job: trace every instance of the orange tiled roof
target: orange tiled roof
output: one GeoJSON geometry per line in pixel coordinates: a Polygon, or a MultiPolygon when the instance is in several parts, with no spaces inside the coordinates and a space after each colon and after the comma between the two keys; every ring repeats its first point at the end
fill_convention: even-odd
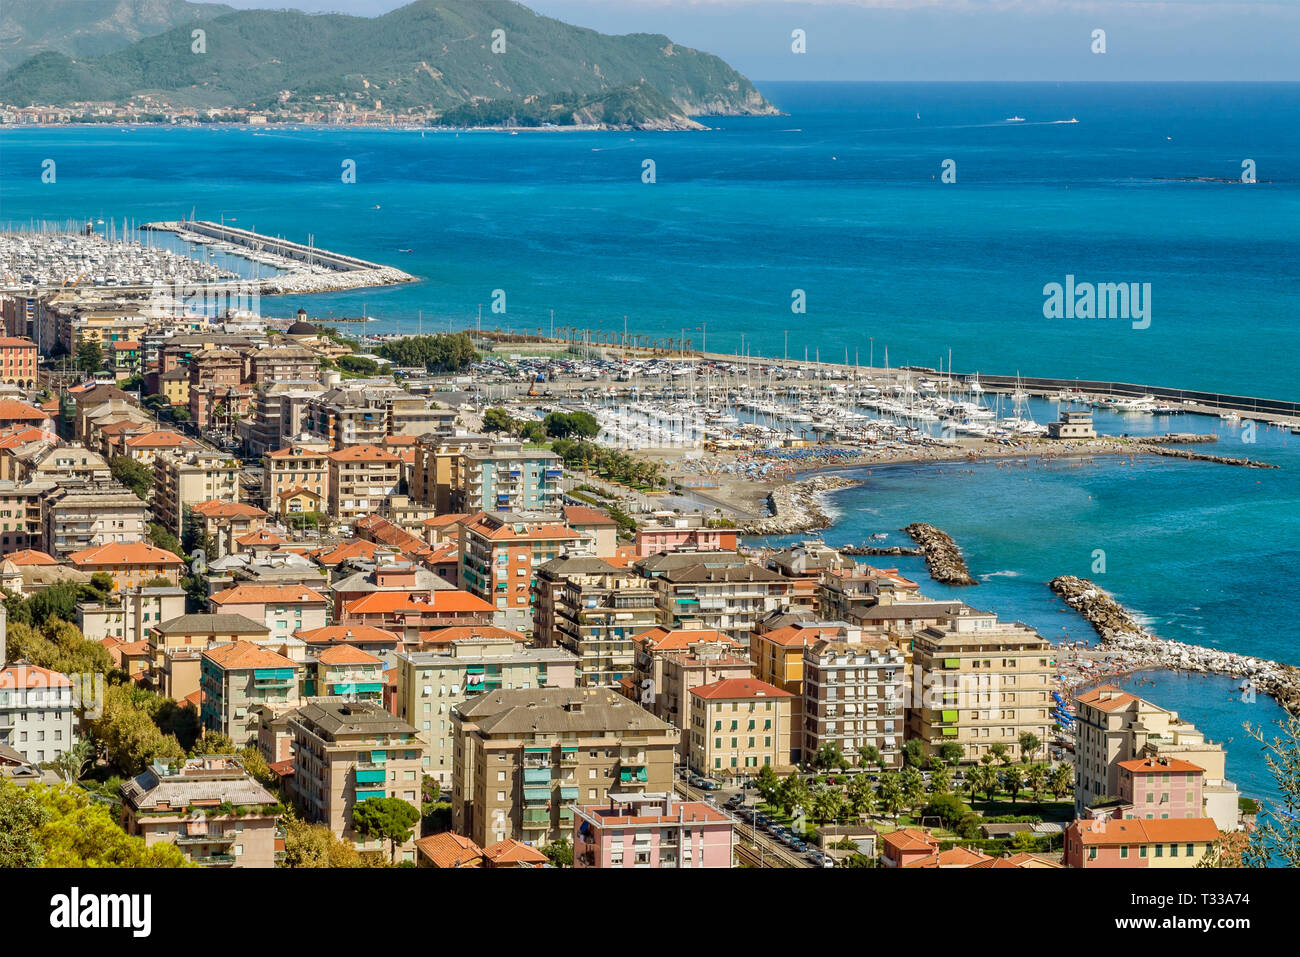
{"type": "Polygon", "coordinates": [[[561,523],[550,523],[508,522],[495,528],[484,518],[480,517],[465,524],[466,529],[490,540],[526,541],[539,540],[575,540],[581,537],[576,532],[561,523]],[[526,529],[522,532],[515,532],[516,525],[522,525],[526,529]]]}
{"type": "Polygon", "coordinates": [[[909,868],[962,867],[970,867],[990,859],[986,855],[960,846],[908,862],[902,866],[909,868]]]}
{"type": "Polygon", "coordinates": [[[469,838],[450,832],[444,832],[420,839],[415,842],[416,847],[436,866],[442,868],[455,868],[469,866],[478,866],[482,859],[483,851],[469,838]]]}
{"type": "Polygon", "coordinates": [[[49,414],[21,401],[10,399],[0,399],[0,420],[20,420],[43,421],[49,418],[49,414]]]}
{"type": "Polygon", "coordinates": [[[131,543],[110,543],[74,553],[68,557],[74,565],[184,565],[183,559],[171,552],[143,542],[131,543]]]}
{"type": "Polygon", "coordinates": [[[793,624],[765,633],[755,633],[760,640],[787,647],[795,646],[807,647],[825,638],[834,638],[843,636],[845,632],[844,626],[836,625],[801,627],[793,624]]]}
{"type": "Polygon", "coordinates": [[[312,449],[306,448],[300,445],[291,445],[266,453],[267,457],[273,458],[308,457],[325,457],[328,453],[328,449],[312,449]],[[295,449],[300,451],[295,455],[295,449]]]}
{"type": "Polygon", "coordinates": [[[419,632],[419,636],[422,646],[432,646],[448,644],[454,641],[470,639],[490,639],[507,638],[521,643],[525,641],[525,636],[519,632],[491,625],[472,625],[468,626],[455,626],[419,632]]]}
{"type": "Polygon", "coordinates": [[[520,863],[545,864],[549,860],[544,854],[532,847],[517,840],[508,838],[489,846],[482,852],[484,857],[493,864],[498,865],[505,863],[520,863]]]}
{"type": "Polygon", "coordinates": [[[395,463],[400,461],[399,456],[373,445],[360,445],[349,447],[329,453],[326,457],[335,462],[376,462],[395,463]]]}
{"type": "Polygon", "coordinates": [[[213,647],[203,653],[205,657],[227,670],[243,670],[251,668],[278,668],[295,667],[295,663],[290,659],[249,642],[237,641],[232,643],[213,647]]]}
{"type": "Polygon", "coordinates": [[[262,528],[234,538],[239,545],[278,545],[285,544],[289,541],[283,538],[267,529],[262,528]]]}
{"type": "Polygon", "coordinates": [[[1098,820],[1077,819],[1070,827],[1077,828],[1079,839],[1084,845],[1093,846],[1174,843],[1212,842],[1218,838],[1218,828],[1212,818],[1157,819],[1145,819],[1133,818],[1098,820]]]}
{"type": "Polygon", "coordinates": [[[345,644],[332,644],[319,654],[318,660],[325,664],[335,665],[356,664],[374,664],[381,663],[382,659],[359,648],[345,644]]]}
{"type": "Polygon", "coordinates": [[[911,828],[902,828],[881,836],[882,842],[899,851],[931,850],[937,847],[937,843],[927,831],[911,828]]]}
{"type": "Polygon", "coordinates": [[[29,664],[15,664],[0,670],[0,689],[10,690],[17,689],[72,687],[72,682],[70,678],[59,672],[29,664]]]}
{"type": "Polygon", "coordinates": [[[618,523],[606,512],[586,506],[564,506],[562,511],[566,524],[573,525],[605,525],[614,526],[618,523]]]}
{"type": "Polygon", "coordinates": [[[719,631],[707,629],[669,629],[663,626],[656,626],[633,637],[633,641],[645,645],[647,651],[668,651],[687,650],[690,646],[702,643],[721,643],[735,646],[739,645],[731,637],[719,631]]]}
{"type": "Polygon", "coordinates": [[[218,499],[214,499],[196,504],[191,507],[193,511],[210,518],[227,517],[263,517],[267,515],[265,511],[257,507],[245,503],[229,502],[218,499]]]}
{"type": "Polygon", "coordinates": [[[1105,711],[1117,710],[1139,700],[1137,697],[1125,692],[1112,685],[1101,685],[1077,697],[1077,702],[1084,704],[1088,704],[1105,711]]]}
{"type": "Polygon", "coordinates": [[[439,528],[448,526],[455,523],[468,521],[477,518],[484,513],[449,513],[428,518],[422,523],[425,527],[434,528],[439,528]]]}
{"type": "Polygon", "coordinates": [[[0,448],[14,448],[32,442],[44,440],[57,440],[57,435],[53,432],[33,426],[27,426],[16,424],[0,430],[0,448]]]}
{"type": "Polygon", "coordinates": [[[312,556],[317,563],[324,565],[334,565],[351,558],[372,559],[382,546],[378,543],[357,539],[337,544],[331,548],[315,552],[312,556]]]}
{"type": "Polygon", "coordinates": [[[360,643],[397,643],[401,641],[398,635],[390,631],[367,625],[353,624],[351,625],[333,625],[298,633],[297,637],[310,644],[325,644],[355,642],[360,643]]]}
{"type": "Polygon", "coordinates": [[[1151,757],[1118,762],[1118,766],[1133,773],[1158,772],[1202,772],[1206,769],[1193,763],[1179,759],[1171,758],[1158,758],[1151,757]]]}
{"type": "Polygon", "coordinates": [[[33,549],[23,549],[3,555],[0,560],[13,562],[17,566],[45,566],[60,564],[57,560],[45,552],[33,549]]]}
{"type": "Polygon", "coordinates": [[[482,599],[461,590],[436,590],[427,598],[415,596],[407,592],[374,592],[348,603],[344,609],[347,614],[354,615],[384,613],[400,611],[457,612],[494,612],[493,606],[482,599]]]}
{"type": "Polygon", "coordinates": [[[755,678],[734,678],[722,680],[693,688],[691,694],[707,700],[726,700],[740,698],[793,698],[792,694],[773,685],[755,678]]]}
{"type": "Polygon", "coordinates": [[[193,440],[172,430],[163,429],[148,432],[130,437],[125,441],[127,446],[133,448],[148,448],[199,447],[193,440]]]}
{"type": "Polygon", "coordinates": [[[326,597],[313,589],[304,585],[238,585],[211,595],[209,600],[215,605],[276,602],[288,604],[304,602],[323,603],[327,601],[326,597]]]}

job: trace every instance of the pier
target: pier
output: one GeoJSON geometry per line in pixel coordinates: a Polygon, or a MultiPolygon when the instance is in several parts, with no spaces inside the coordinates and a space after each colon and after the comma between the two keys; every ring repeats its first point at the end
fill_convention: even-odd
{"type": "Polygon", "coordinates": [[[928,523],[915,522],[910,524],[903,529],[919,546],[925,557],[931,577],[942,584],[967,586],[979,584],[972,576],[954,540],[947,533],[928,523]]]}

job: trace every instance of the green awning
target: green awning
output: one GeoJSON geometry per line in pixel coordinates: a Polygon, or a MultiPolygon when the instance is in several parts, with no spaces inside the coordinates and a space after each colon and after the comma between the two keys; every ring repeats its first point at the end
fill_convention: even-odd
{"type": "Polygon", "coordinates": [[[942,710],[942,721],[947,722],[956,722],[958,719],[958,712],[955,710],[942,710]]]}
{"type": "Polygon", "coordinates": [[[579,789],[576,787],[562,787],[560,790],[562,800],[576,800],[578,797],[579,789]]]}
{"type": "Polygon", "coordinates": [[[523,796],[525,801],[536,802],[547,802],[550,798],[550,788],[533,788],[525,787],[523,790],[523,796]]]}

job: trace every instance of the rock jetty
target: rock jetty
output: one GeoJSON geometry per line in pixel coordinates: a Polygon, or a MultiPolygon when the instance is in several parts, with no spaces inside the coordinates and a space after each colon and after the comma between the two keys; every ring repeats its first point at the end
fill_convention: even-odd
{"type": "Polygon", "coordinates": [[[768,495],[768,505],[771,511],[771,516],[741,526],[739,530],[742,535],[759,536],[783,535],[820,530],[828,527],[833,523],[823,508],[822,497],[829,492],[860,485],[860,481],[833,475],[819,475],[804,480],[779,486],[768,495]]]}
{"type": "Polygon", "coordinates": [[[838,549],[843,555],[864,557],[869,556],[920,557],[924,555],[924,550],[920,548],[910,548],[899,546],[874,546],[864,544],[860,545],[847,545],[838,549]]]}
{"type": "Polygon", "coordinates": [[[1072,576],[1059,576],[1050,582],[1049,587],[1087,620],[1101,638],[1102,645],[1109,650],[1123,652],[1132,662],[1131,671],[1155,668],[1226,675],[1248,681],[1253,690],[1273,696],[1291,714],[1300,714],[1300,669],[1274,661],[1160,638],[1145,630],[1127,610],[1090,580],[1072,576]]]}
{"type": "Polygon", "coordinates": [[[1198,461],[1204,461],[1250,468],[1269,469],[1280,469],[1279,465],[1246,458],[1236,458],[1196,452],[1180,449],[1165,448],[1153,445],[1145,445],[1140,447],[1141,451],[1154,455],[1198,461]]]}
{"type": "Polygon", "coordinates": [[[941,583],[952,585],[974,585],[979,584],[972,576],[954,540],[939,528],[926,523],[911,523],[903,529],[919,546],[926,559],[931,578],[941,583]]]}

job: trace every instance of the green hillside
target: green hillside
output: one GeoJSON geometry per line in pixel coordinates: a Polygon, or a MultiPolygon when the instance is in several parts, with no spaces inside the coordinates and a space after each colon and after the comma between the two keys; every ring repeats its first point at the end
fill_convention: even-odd
{"type": "Polygon", "coordinates": [[[609,36],[539,16],[521,5],[500,0],[421,0],[377,18],[305,14],[293,11],[239,11],[205,22],[206,54],[191,51],[192,22],[101,56],[81,60],[49,52],[22,63],[0,79],[0,102],[20,106],[89,100],[122,102],[152,92],[171,106],[312,109],[365,109],[445,111],[493,103],[521,103],[536,96],[569,100],[576,108],[616,93],[610,109],[653,123],[664,114],[726,114],[775,112],[749,81],[715,56],[678,46],[662,35],[609,36]],[[493,30],[505,30],[505,52],[492,52],[493,30]]]}

